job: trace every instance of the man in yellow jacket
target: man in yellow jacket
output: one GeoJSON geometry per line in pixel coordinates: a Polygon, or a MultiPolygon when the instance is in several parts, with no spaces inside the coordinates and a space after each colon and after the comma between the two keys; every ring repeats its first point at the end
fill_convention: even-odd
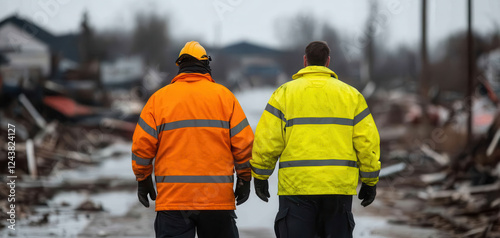
{"type": "Polygon", "coordinates": [[[238,232],[235,222],[235,199],[238,205],[244,203],[249,198],[251,174],[249,162],[253,143],[253,132],[240,105],[235,97],[229,90],[212,79],[209,64],[210,58],[203,47],[198,42],[192,41],[185,44],[176,62],[179,67],[179,73],[173,78],[171,83],[154,93],[149,99],[142,111],[133,136],[132,153],[132,167],[138,183],[138,199],[144,206],[149,207],[149,197],[156,202],[155,206],[157,213],[155,224],[156,237],[194,238],[196,232],[199,238],[238,238],[238,232]],[[158,193],[157,198],[152,179],[153,167],[158,193]],[[234,171],[237,175],[236,189],[233,193],[234,171]]]}
{"type": "Polygon", "coordinates": [[[352,195],[356,195],[359,176],[362,182],[359,198],[363,200],[361,204],[366,206],[372,203],[376,194],[376,186],[380,169],[380,141],[377,129],[364,98],[356,89],[340,81],[335,73],[328,68],[330,61],[330,50],[326,42],[316,41],[311,43],[305,48],[304,63],[305,67],[293,76],[293,81],[284,84],[273,93],[257,126],[253,148],[251,163],[256,193],[261,199],[267,202],[269,196],[267,180],[274,170],[279,157],[278,179],[279,210],[275,222],[275,230],[277,237],[297,238],[320,237],[352,237],[354,222],[351,210],[352,202],[352,195]]]}

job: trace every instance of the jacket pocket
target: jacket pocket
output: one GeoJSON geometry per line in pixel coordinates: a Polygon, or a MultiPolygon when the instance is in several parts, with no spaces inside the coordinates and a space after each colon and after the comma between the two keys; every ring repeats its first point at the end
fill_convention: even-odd
{"type": "Polygon", "coordinates": [[[286,218],[288,213],[288,208],[286,208],[282,210],[279,210],[275,220],[275,226],[274,224],[275,233],[277,238],[286,237],[288,237],[287,228],[286,218]]]}

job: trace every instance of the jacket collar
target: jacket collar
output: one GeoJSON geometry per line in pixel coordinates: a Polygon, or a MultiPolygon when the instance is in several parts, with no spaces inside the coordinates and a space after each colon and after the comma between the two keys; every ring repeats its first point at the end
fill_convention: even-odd
{"type": "Polygon", "coordinates": [[[338,77],[335,72],[334,72],[328,68],[323,66],[308,66],[300,70],[294,75],[293,74],[292,79],[296,79],[306,75],[319,75],[317,76],[324,75],[330,75],[335,78],[338,79],[338,77]]]}
{"type": "Polygon", "coordinates": [[[202,74],[200,73],[180,73],[172,79],[171,83],[180,82],[193,82],[203,80],[207,80],[211,82],[215,82],[212,78],[209,73],[202,74]]]}

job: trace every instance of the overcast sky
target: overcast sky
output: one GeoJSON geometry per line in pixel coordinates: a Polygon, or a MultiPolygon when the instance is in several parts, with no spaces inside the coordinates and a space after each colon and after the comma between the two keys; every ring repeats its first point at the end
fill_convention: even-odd
{"type": "MultiPolygon", "coordinates": [[[[208,45],[226,45],[244,40],[274,47],[282,47],[279,28],[287,20],[298,14],[310,14],[319,20],[319,24],[327,24],[333,26],[347,40],[362,36],[369,7],[370,0],[333,0],[328,1],[310,0],[267,1],[263,0],[185,0],[181,1],[165,0],[158,1],[148,0],[139,1],[127,0],[18,0],[0,0],[0,20],[16,13],[21,17],[28,18],[56,34],[77,31],[84,11],[88,9],[91,25],[99,30],[103,30],[115,28],[132,29],[134,24],[134,17],[137,12],[153,12],[168,16],[171,36],[178,40],[197,40],[208,45]]],[[[382,26],[377,37],[389,46],[403,44],[414,46],[418,43],[420,35],[420,0],[379,0],[377,15],[387,20],[382,26]]],[[[466,29],[466,0],[428,0],[429,42],[434,45],[450,33],[466,29]]],[[[500,28],[500,0],[474,0],[474,28],[483,34],[500,28]]]]}

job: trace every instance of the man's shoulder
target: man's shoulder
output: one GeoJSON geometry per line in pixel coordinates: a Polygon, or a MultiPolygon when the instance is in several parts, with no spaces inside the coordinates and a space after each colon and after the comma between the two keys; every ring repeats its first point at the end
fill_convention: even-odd
{"type": "Polygon", "coordinates": [[[291,83],[295,80],[291,80],[293,81],[289,81],[285,83],[284,83],[277,88],[273,93],[273,97],[276,97],[283,94],[287,89],[287,88],[291,86],[289,85],[294,85],[292,84],[291,83]]]}
{"type": "Polygon", "coordinates": [[[213,82],[210,84],[213,88],[218,89],[224,92],[228,93],[233,94],[232,91],[225,86],[216,82],[213,82]]]}
{"type": "Polygon", "coordinates": [[[356,95],[360,94],[360,92],[354,87],[340,80],[336,79],[336,84],[341,87],[343,87],[343,89],[347,90],[352,93],[356,95]]]}
{"type": "Polygon", "coordinates": [[[166,91],[167,91],[169,87],[171,87],[172,84],[168,84],[164,86],[154,92],[151,96],[152,97],[156,97],[160,95],[166,91]]]}
{"type": "Polygon", "coordinates": [[[209,90],[216,94],[227,97],[231,98],[235,98],[235,97],[232,91],[225,86],[221,84],[214,82],[208,82],[207,85],[207,90],[209,90]]]}
{"type": "MultiPolygon", "coordinates": [[[[339,87],[343,89],[353,93],[354,94],[360,94],[360,92],[354,87],[344,82],[339,79],[332,77],[325,77],[325,79],[327,79],[331,80],[330,83],[335,85],[335,87],[339,87]]],[[[299,78],[295,79],[287,82],[281,85],[276,91],[281,90],[286,90],[287,88],[294,87],[301,87],[308,82],[301,80],[304,78],[302,77],[299,78]]]]}

